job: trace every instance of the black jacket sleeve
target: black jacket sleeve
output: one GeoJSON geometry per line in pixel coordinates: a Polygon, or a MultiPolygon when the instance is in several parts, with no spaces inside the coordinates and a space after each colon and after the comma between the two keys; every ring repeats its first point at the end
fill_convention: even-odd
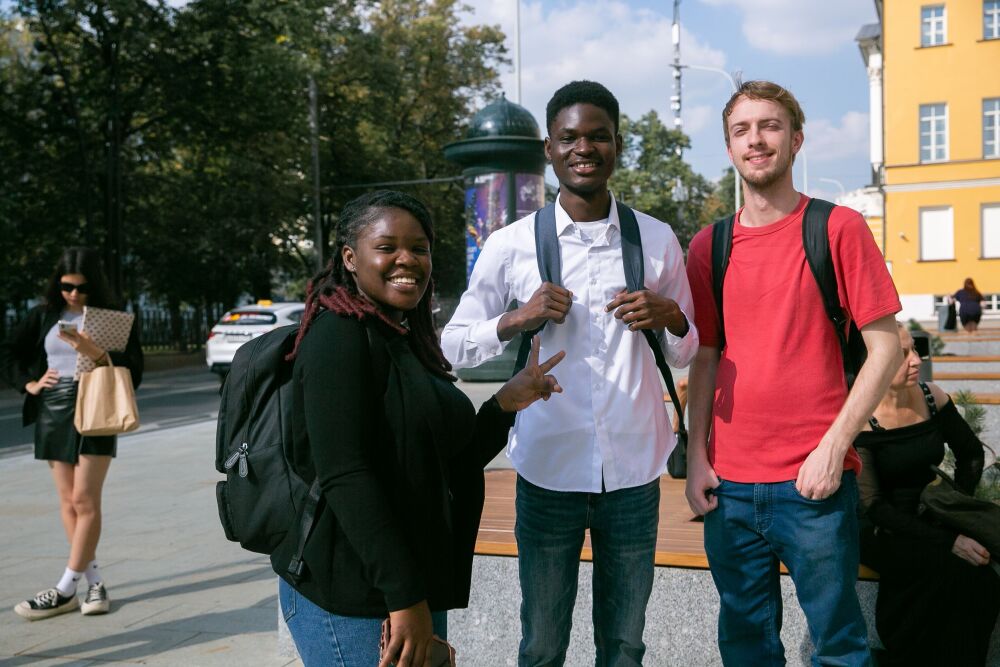
{"type": "Polygon", "coordinates": [[[883,497],[880,490],[874,456],[869,447],[858,447],[858,452],[862,461],[862,471],[859,480],[859,494],[862,507],[876,527],[886,529],[896,535],[914,538],[948,548],[952,546],[957,536],[957,533],[930,523],[913,514],[900,511],[883,497]]]}
{"type": "Polygon", "coordinates": [[[126,346],[125,350],[120,352],[109,351],[108,353],[114,366],[123,366],[129,368],[134,390],[137,389],[141,383],[144,369],[144,357],[139,339],[135,320],[133,323],[126,346]]]}
{"type": "Polygon", "coordinates": [[[956,463],[954,477],[957,486],[967,494],[973,495],[982,475],[985,457],[983,444],[959,413],[953,401],[949,402],[940,410],[945,440],[954,454],[956,463]]]}
{"type": "Polygon", "coordinates": [[[44,309],[39,306],[30,311],[28,315],[16,324],[0,347],[0,367],[3,381],[23,394],[26,392],[25,386],[28,382],[39,379],[31,376],[31,369],[37,353],[37,343],[40,337],[40,329],[44,315],[44,309]]]}
{"type": "Polygon", "coordinates": [[[378,441],[377,425],[384,421],[380,397],[376,396],[368,337],[361,323],[337,316],[318,317],[302,341],[299,352],[305,420],[315,470],[326,500],[347,539],[364,564],[367,579],[384,594],[388,610],[395,612],[427,598],[426,586],[387,493],[385,472],[393,463],[379,458],[386,452],[378,441]]]}
{"type": "Polygon", "coordinates": [[[515,422],[516,412],[504,412],[494,396],[481,405],[476,417],[475,428],[471,440],[477,467],[483,469],[507,444],[509,431],[515,422]]]}

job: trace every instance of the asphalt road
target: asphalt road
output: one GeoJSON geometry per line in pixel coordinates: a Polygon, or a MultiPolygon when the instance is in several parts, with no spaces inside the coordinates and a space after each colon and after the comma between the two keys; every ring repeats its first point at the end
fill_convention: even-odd
{"type": "MultiPolygon", "coordinates": [[[[145,433],[155,430],[215,419],[219,408],[219,383],[217,376],[200,367],[194,367],[147,374],[137,392],[137,401],[142,427],[133,433],[145,433]]],[[[3,391],[0,395],[0,458],[32,450],[33,427],[21,428],[21,414],[22,400],[19,394],[12,391],[3,391]]],[[[131,434],[122,437],[126,441],[131,434]]]]}

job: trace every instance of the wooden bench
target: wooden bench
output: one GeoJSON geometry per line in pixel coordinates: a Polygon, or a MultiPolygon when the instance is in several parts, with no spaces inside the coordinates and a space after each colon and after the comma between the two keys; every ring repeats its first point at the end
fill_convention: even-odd
{"type": "MultiPolygon", "coordinates": [[[[703,523],[693,515],[687,504],[684,493],[684,481],[662,476],[660,480],[661,493],[659,523],[655,561],[656,566],[695,569],[709,569],[703,545],[703,523]]],[[[517,556],[517,547],[514,534],[515,507],[514,502],[516,474],[513,470],[493,470],[486,473],[486,499],[476,547],[476,554],[486,556],[517,556]]],[[[859,571],[859,579],[870,581],[877,580],[878,574],[862,565],[859,571]]],[[[581,554],[581,561],[593,561],[588,533],[581,554]]],[[[782,572],[787,574],[787,570],[782,566],[782,572]]]]}

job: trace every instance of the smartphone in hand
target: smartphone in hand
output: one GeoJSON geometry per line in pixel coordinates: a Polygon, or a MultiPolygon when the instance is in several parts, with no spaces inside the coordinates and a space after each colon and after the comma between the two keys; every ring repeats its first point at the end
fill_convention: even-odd
{"type": "Polygon", "coordinates": [[[76,334],[78,330],[76,322],[72,322],[60,320],[57,324],[60,333],[71,334],[76,334]]]}

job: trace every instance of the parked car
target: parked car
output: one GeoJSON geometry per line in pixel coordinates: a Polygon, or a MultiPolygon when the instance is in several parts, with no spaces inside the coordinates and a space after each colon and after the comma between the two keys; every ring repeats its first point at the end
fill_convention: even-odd
{"type": "Polygon", "coordinates": [[[225,313],[221,319],[210,331],[206,345],[206,363],[211,371],[220,375],[220,379],[224,379],[230,368],[234,354],[239,347],[252,339],[278,327],[291,324],[296,324],[300,321],[306,305],[300,302],[273,303],[269,301],[259,301],[257,304],[239,307],[225,313]]]}

